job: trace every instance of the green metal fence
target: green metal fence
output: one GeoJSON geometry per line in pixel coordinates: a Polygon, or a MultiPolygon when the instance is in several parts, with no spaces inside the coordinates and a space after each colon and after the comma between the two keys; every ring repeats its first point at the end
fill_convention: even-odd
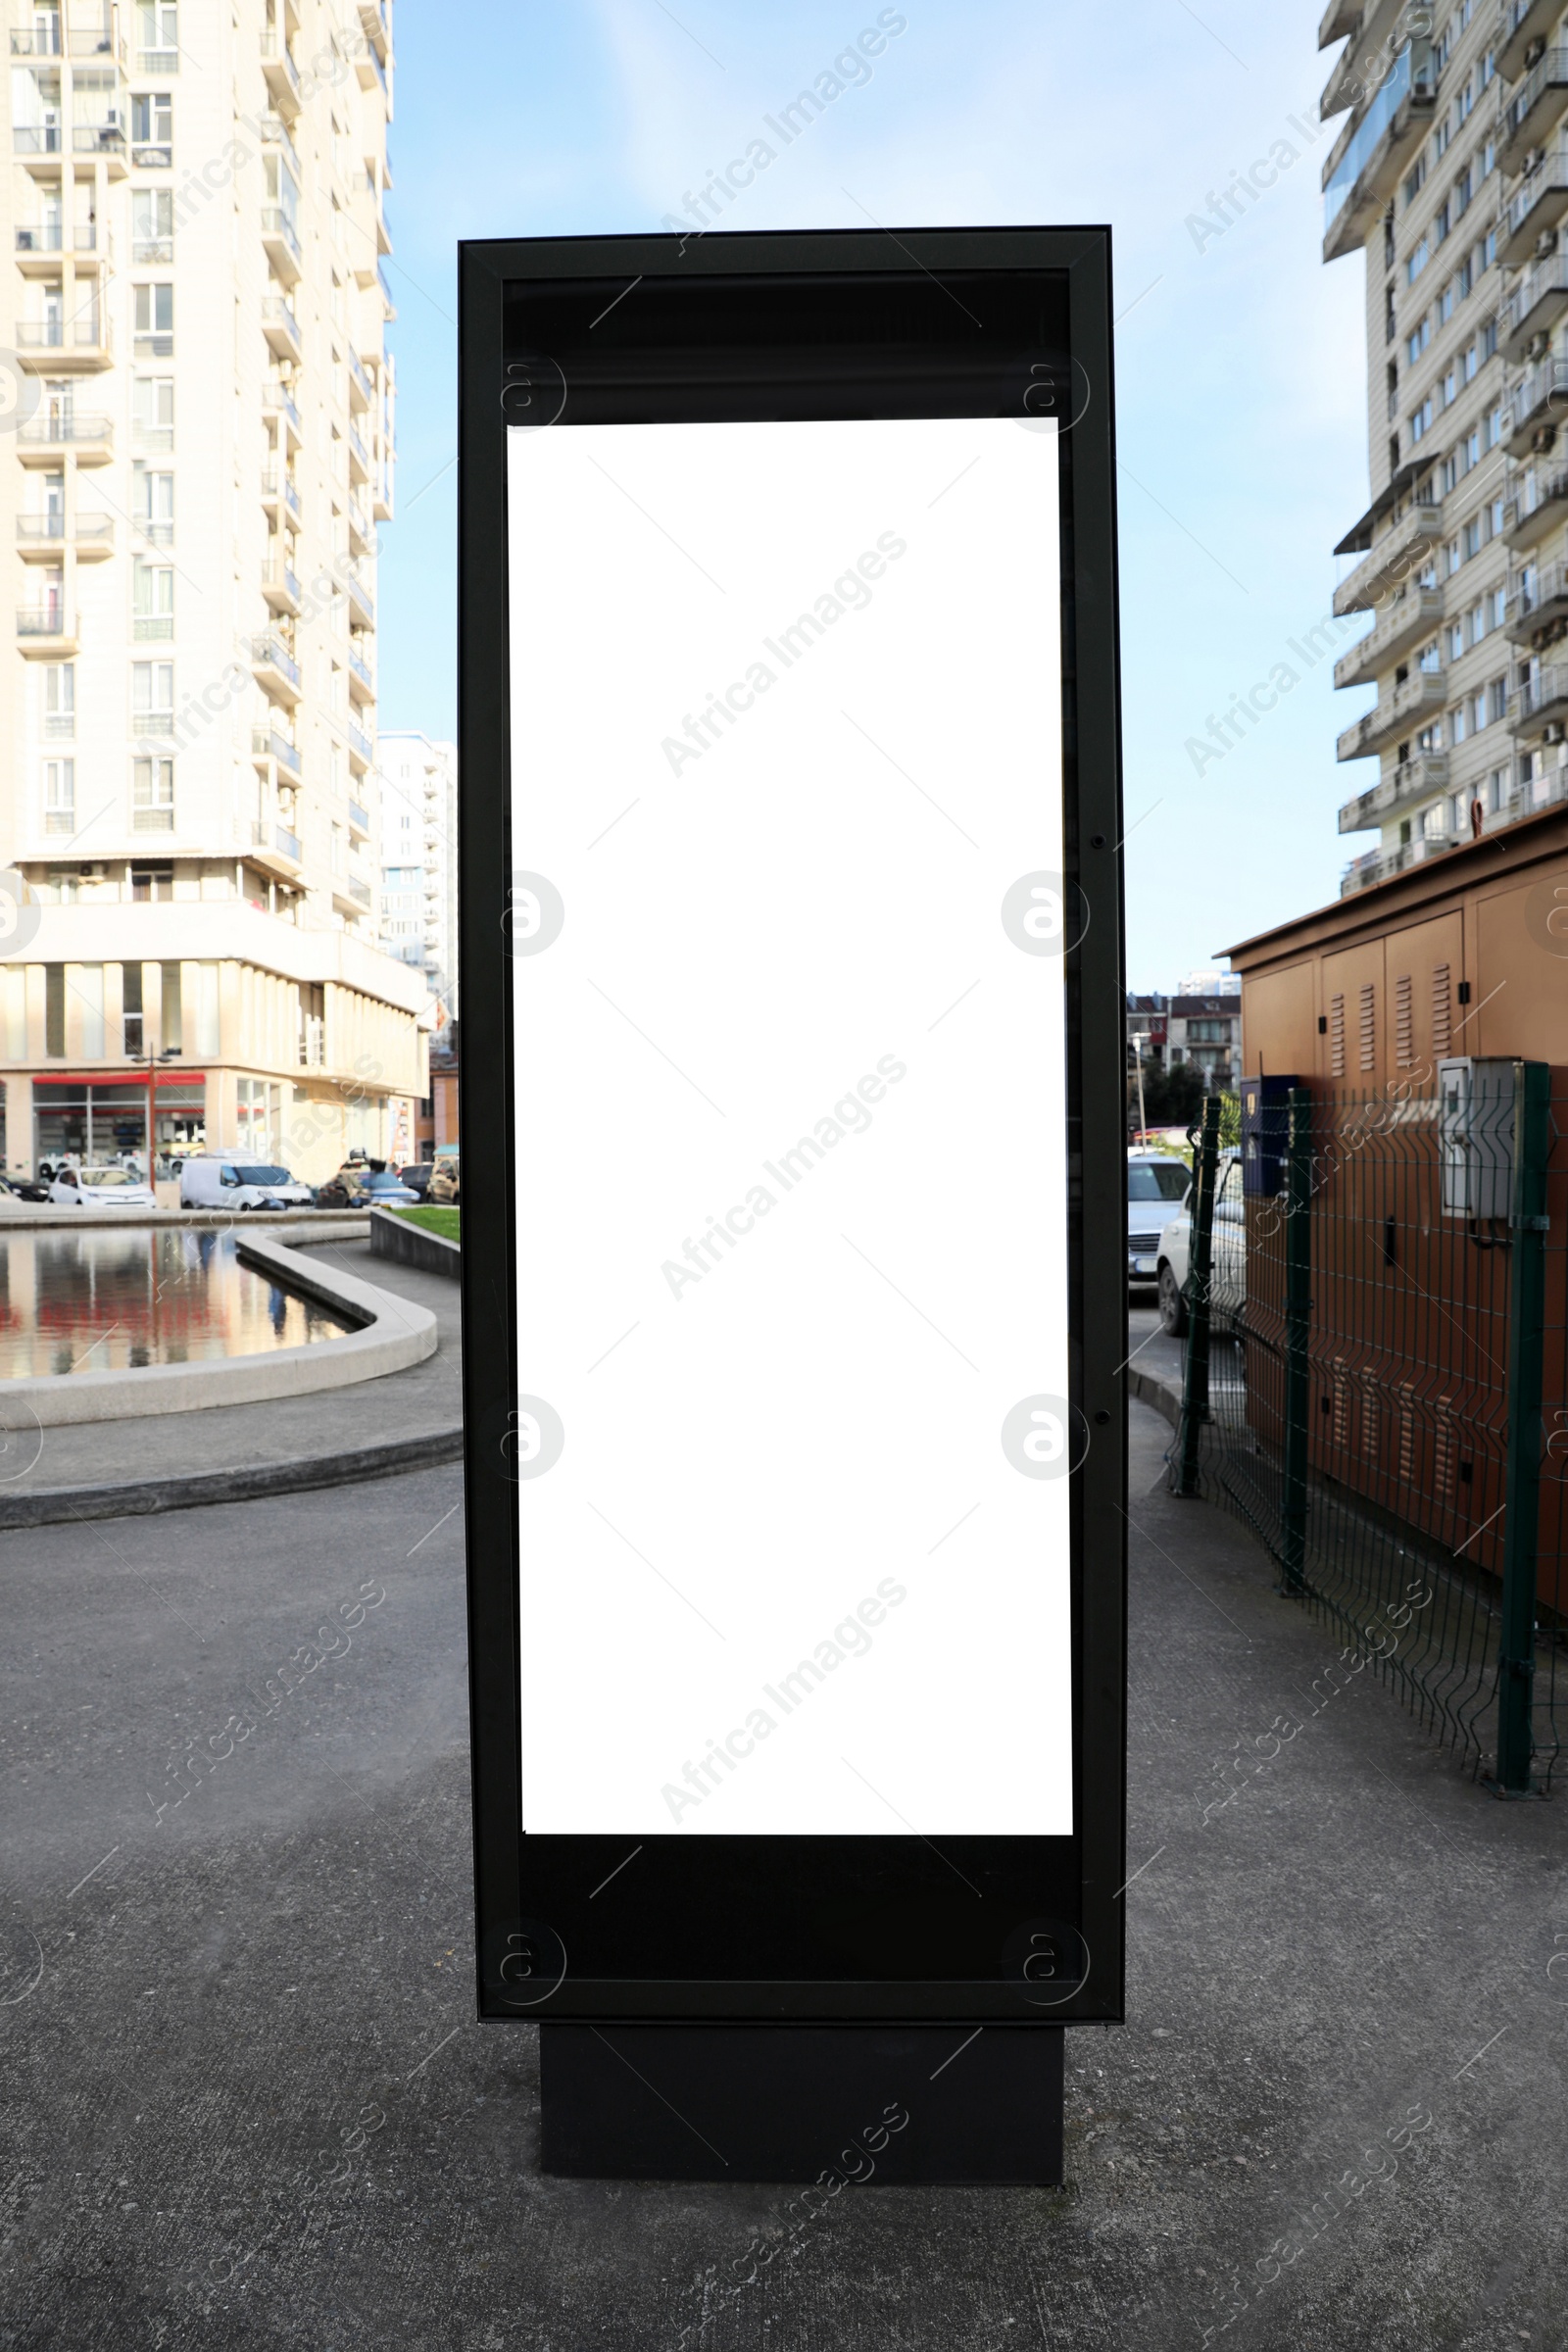
{"type": "Polygon", "coordinates": [[[1195,1178],[1182,1419],[1170,1454],[1172,1488],[1218,1501],[1250,1526],[1276,1564],[1279,1591],[1334,1625],[1438,1737],[1506,1794],[1549,1788],[1561,1754],[1555,1673],[1568,1637],[1568,1093],[1555,1098],[1545,1065],[1488,1063],[1439,1089],[1398,1085],[1371,1094],[1298,1092],[1278,1107],[1244,1191],[1241,1162],[1220,1148],[1220,1103],[1211,1099],[1194,1135],[1195,1178]]]}

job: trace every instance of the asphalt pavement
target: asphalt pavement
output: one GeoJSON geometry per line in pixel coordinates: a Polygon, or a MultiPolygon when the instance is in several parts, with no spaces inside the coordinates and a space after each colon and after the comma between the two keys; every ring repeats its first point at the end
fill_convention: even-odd
{"type": "Polygon", "coordinates": [[[1568,2343],[1563,2277],[1568,1916],[1560,1805],[1497,1803],[1451,1766],[1369,1674],[1327,1680],[1333,1637],[1273,1592],[1269,1565],[1234,1522],[1162,1491],[1163,1421],[1132,1406],[1129,2023],[1067,2033],[1067,2185],[1059,2191],[860,2187],[802,2228],[783,2189],[549,2180],[539,2173],[537,2036],[529,2026],[473,2023],[461,1487],[456,1470],[138,1519],[0,1534],[4,1906],[0,1908],[0,2345],[35,2352],[1162,2352],[1218,2341],[1267,2352],[1475,2352],[1568,2343]]]}

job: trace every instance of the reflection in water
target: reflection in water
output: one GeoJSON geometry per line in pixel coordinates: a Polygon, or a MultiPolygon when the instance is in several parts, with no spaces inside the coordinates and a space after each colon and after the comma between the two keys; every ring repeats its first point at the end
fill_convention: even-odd
{"type": "Polygon", "coordinates": [[[0,1378],[198,1361],[289,1348],[344,1335],[355,1326],[238,1260],[234,1237],[205,1230],[127,1228],[122,1232],[99,1228],[79,1234],[49,1232],[0,1235],[0,1378]]]}

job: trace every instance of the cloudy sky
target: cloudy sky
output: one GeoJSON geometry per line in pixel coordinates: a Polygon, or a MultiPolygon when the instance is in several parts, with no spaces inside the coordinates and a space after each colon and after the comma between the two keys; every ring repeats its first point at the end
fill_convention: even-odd
{"type": "MultiPolygon", "coordinates": [[[[1252,1],[1082,0],[902,0],[905,23],[866,82],[848,90],[755,183],[726,220],[737,228],[1027,223],[1110,222],[1114,233],[1126,790],[1130,985],[1165,988],[1233,941],[1335,897],[1344,858],[1373,842],[1336,835],[1337,805],[1374,779],[1372,762],[1337,768],[1333,739],[1369,702],[1366,690],[1337,695],[1324,659],[1245,742],[1199,772],[1187,746],[1237,694],[1264,678],[1328,609],[1339,565],[1329,551],[1368,503],[1360,257],[1322,267],[1320,168],[1335,129],[1314,123],[1328,60],[1316,49],[1316,0],[1252,1]],[[1194,225],[1230,180],[1273,153],[1277,183],[1220,234],[1194,225]]],[[[386,530],[382,573],[381,723],[455,732],[455,246],[462,237],[652,231],[880,15],[876,0],[583,0],[566,11],[476,0],[461,16],[407,0],[398,9],[391,224],[400,401],[399,519],[386,530]]]]}

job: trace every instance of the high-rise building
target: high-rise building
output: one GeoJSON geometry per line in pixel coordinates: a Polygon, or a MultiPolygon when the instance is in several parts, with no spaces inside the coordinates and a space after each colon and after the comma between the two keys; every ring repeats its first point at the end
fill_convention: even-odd
{"type": "Polygon", "coordinates": [[[425,1081],[425,984],[380,948],[374,653],[376,525],[392,514],[394,376],[385,347],[390,21],[386,0],[12,0],[0,353],[12,358],[17,403],[0,421],[0,531],[13,549],[13,655],[0,665],[0,859],[23,878],[22,901],[0,946],[0,1042],[6,1163],[145,1152],[148,1087],[155,1082],[160,1152],[207,1141],[320,1177],[356,1146],[381,1157],[406,1149],[425,1081]]]}
{"type": "Polygon", "coordinates": [[[387,953],[422,971],[435,1005],[438,1032],[444,1034],[459,1011],[457,954],[457,746],[449,741],[433,741],[417,731],[383,730],[378,740],[381,789],[381,942],[387,953]]]}
{"type": "Polygon", "coordinates": [[[1342,760],[1378,760],[1379,775],[1340,809],[1341,833],[1377,831],[1380,840],[1346,870],[1346,893],[1527,817],[1568,796],[1568,667],[1557,643],[1568,630],[1568,61],[1563,0],[1464,0],[1433,9],[1391,0],[1331,0],[1320,28],[1321,45],[1348,40],[1322,97],[1323,116],[1348,116],[1325,165],[1325,260],[1365,252],[1371,505],[1335,552],[1359,558],[1337,588],[1336,613],[1371,613],[1374,625],[1336,664],[1337,685],[1378,685],[1377,706],[1339,738],[1342,760]]]}

